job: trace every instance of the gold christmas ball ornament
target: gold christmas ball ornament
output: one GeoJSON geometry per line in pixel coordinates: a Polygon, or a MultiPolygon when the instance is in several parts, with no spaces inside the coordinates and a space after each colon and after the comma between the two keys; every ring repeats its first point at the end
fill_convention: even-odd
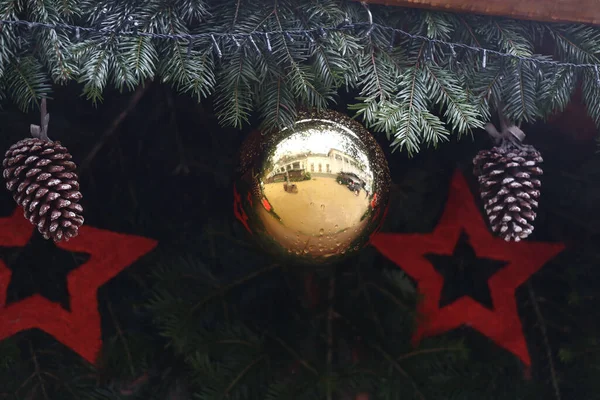
{"type": "Polygon", "coordinates": [[[234,186],[234,212],[236,217],[263,247],[293,263],[314,265],[332,263],[360,250],[368,243],[371,234],[379,228],[384,217],[389,197],[390,177],[388,165],[381,148],[372,136],[362,125],[343,114],[333,111],[315,112],[303,111],[291,128],[267,134],[257,131],[248,137],[242,147],[238,180],[234,186]]]}

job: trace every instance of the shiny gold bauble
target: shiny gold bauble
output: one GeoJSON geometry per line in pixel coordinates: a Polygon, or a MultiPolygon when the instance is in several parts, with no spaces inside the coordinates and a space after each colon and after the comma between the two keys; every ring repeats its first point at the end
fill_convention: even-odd
{"type": "Polygon", "coordinates": [[[390,176],[386,159],[380,147],[372,136],[362,125],[343,114],[334,111],[314,112],[301,112],[293,127],[267,134],[257,131],[250,135],[242,146],[239,177],[234,186],[234,212],[237,218],[264,248],[287,259],[290,263],[319,265],[337,261],[360,250],[368,243],[370,235],[378,229],[384,217],[389,196],[390,176]]]}

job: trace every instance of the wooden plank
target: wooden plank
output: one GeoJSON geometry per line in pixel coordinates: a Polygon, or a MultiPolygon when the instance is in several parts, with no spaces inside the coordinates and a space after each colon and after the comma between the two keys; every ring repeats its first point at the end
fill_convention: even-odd
{"type": "Polygon", "coordinates": [[[393,6],[434,9],[440,11],[481,14],[547,22],[564,22],[600,25],[600,0],[366,0],[366,3],[393,6]]]}

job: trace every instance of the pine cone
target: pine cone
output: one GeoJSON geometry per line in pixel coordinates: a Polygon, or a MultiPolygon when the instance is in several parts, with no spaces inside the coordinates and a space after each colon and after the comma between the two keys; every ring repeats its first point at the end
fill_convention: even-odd
{"type": "Polygon", "coordinates": [[[475,167],[474,172],[480,183],[481,197],[493,231],[507,241],[519,241],[529,236],[534,230],[533,223],[535,219],[540,193],[541,181],[537,178],[544,173],[539,165],[543,160],[540,153],[532,146],[518,146],[510,143],[503,146],[495,147],[490,150],[480,151],[473,161],[475,167]]]}
{"type": "Polygon", "coordinates": [[[76,236],[84,221],[83,214],[83,207],[77,202],[83,197],[79,190],[78,176],[75,172],[76,166],[74,162],[70,161],[72,157],[60,143],[34,138],[26,138],[12,145],[6,153],[3,163],[3,175],[7,182],[6,186],[8,190],[12,192],[14,200],[24,208],[24,215],[32,224],[36,225],[39,232],[47,239],[51,238],[56,242],[69,239],[76,236]]]}

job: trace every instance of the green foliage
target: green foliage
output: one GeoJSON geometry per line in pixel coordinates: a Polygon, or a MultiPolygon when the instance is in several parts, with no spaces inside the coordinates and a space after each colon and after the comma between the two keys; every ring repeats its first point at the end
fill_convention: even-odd
{"type": "Polygon", "coordinates": [[[465,378],[460,369],[467,359],[466,349],[460,342],[446,339],[428,340],[415,350],[407,339],[413,325],[414,288],[401,274],[393,273],[386,279],[366,268],[366,264],[359,262],[352,270],[328,273],[316,280],[317,285],[328,291],[331,284],[335,284],[335,294],[313,309],[301,300],[304,296],[291,287],[285,287],[296,273],[270,264],[228,282],[216,278],[205,265],[188,259],[158,268],[155,274],[160,280],[155,287],[151,306],[161,333],[178,355],[184,359],[192,375],[191,389],[203,400],[228,398],[239,399],[337,398],[362,391],[382,391],[381,398],[389,397],[383,391],[412,398],[423,393],[441,393],[443,384],[460,386],[456,381],[465,378]],[[246,314],[259,315],[270,311],[257,309],[260,303],[236,303],[233,299],[242,299],[255,290],[262,292],[251,296],[271,298],[277,296],[288,310],[276,319],[248,318],[246,314]],[[440,385],[434,388],[425,382],[432,375],[440,376],[440,385]],[[283,289],[263,284],[272,279],[275,285],[284,285],[283,289]],[[293,295],[280,297],[283,290],[293,295]],[[402,291],[408,283],[410,290],[402,291]],[[360,359],[352,359],[358,352],[360,359]]]}
{"type": "Polygon", "coordinates": [[[212,98],[221,124],[242,128],[256,111],[265,129],[280,128],[294,122],[298,106],[325,108],[334,104],[341,89],[357,93],[356,104],[351,105],[369,127],[387,134],[393,147],[413,154],[430,145],[435,146],[453,134],[462,135],[482,127],[497,104],[504,104],[506,115],[517,122],[532,122],[566,106],[576,85],[582,83],[589,113],[600,127],[599,87],[595,71],[560,67],[512,58],[410,38],[380,27],[401,27],[413,35],[484,48],[518,57],[529,57],[543,62],[550,59],[534,51],[547,37],[554,41],[557,60],[575,63],[597,63],[600,52],[600,29],[588,26],[523,22],[507,19],[371,6],[375,27],[367,28],[368,14],[359,2],[295,0],[268,1],[208,0],[146,1],[82,0],[31,2],[0,0],[0,19],[23,20],[49,24],[73,24],[94,30],[54,29],[5,25],[0,32],[0,99],[9,97],[23,110],[31,109],[41,97],[50,95],[52,85],[75,81],[83,84],[83,95],[94,102],[101,101],[107,85],[123,90],[131,90],[149,80],[160,80],[197,99],[212,98]],[[329,29],[348,23],[363,23],[362,27],[342,30],[329,29]],[[177,39],[140,36],[135,33],[178,35],[177,39]],[[204,35],[190,40],[187,35],[204,35]]]}

